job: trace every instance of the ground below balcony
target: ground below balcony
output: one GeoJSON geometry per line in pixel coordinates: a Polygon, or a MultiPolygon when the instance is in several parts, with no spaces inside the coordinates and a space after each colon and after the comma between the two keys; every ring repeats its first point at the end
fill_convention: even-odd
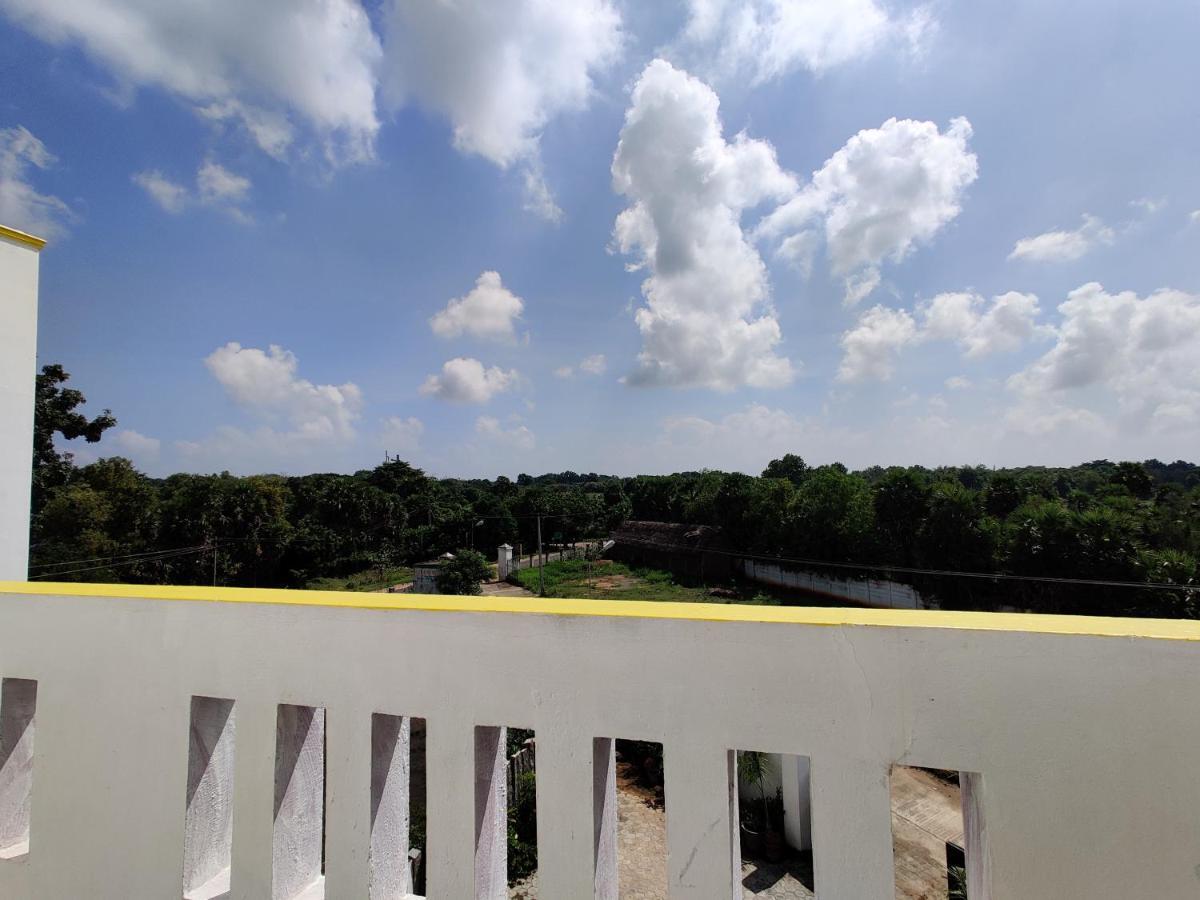
{"type": "MultiPolygon", "coordinates": [[[[946,840],[963,841],[959,787],[921,769],[897,767],[893,775],[892,824],[896,877],[896,900],[945,900],[947,895],[946,840]]],[[[626,762],[618,762],[618,813],[619,893],[622,900],[667,900],[665,863],[666,855],[666,820],[660,795],[639,785],[626,762]]],[[[743,900],[815,900],[811,853],[792,853],[781,864],[755,860],[742,860],[743,900]]],[[[509,900],[539,900],[536,874],[510,887],[509,900]]]]}

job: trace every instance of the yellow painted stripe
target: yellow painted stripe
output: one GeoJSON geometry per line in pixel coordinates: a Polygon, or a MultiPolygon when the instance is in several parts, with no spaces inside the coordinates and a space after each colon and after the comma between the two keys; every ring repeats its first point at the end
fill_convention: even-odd
{"type": "Polygon", "coordinates": [[[947,629],[1147,638],[1200,642],[1200,621],[997,613],[863,609],[847,607],[798,607],[612,600],[429,595],[178,586],[29,582],[0,582],[0,594],[268,604],[383,610],[594,616],[724,622],[755,622],[818,626],[852,626],[947,629]]]}
{"type": "Polygon", "coordinates": [[[46,242],[44,239],[35,236],[0,224],[0,237],[4,237],[30,246],[39,251],[45,246],[46,242]]]}

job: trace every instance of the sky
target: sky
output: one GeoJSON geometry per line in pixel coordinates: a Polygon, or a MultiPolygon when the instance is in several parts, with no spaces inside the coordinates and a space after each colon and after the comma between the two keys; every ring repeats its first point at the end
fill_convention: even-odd
{"type": "Polygon", "coordinates": [[[1195,459],[1200,435],[1200,82],[1200,4],[1181,2],[682,0],[647,4],[606,0],[271,0],[168,4],[153,0],[0,0],[0,222],[43,236],[38,363],[62,363],[95,412],[109,406],[120,422],[99,445],[65,444],[83,462],[119,453],[147,472],[352,472],[396,455],[438,476],[488,477],[567,470],[628,474],[715,468],[755,473],[787,451],[814,463],[1066,465],[1098,458],[1195,459]]]}

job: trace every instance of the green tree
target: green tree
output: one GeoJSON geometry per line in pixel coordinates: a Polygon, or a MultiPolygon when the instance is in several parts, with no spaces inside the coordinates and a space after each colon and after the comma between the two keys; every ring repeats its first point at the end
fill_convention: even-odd
{"type": "Polygon", "coordinates": [[[846,473],[844,466],[830,465],[814,469],[796,491],[789,512],[793,547],[802,555],[826,561],[860,562],[865,559],[873,524],[874,512],[871,489],[861,477],[846,473]]]}
{"type": "Polygon", "coordinates": [[[923,474],[915,470],[892,466],[887,470],[875,486],[873,499],[876,531],[881,552],[885,561],[910,567],[916,563],[918,536],[929,515],[930,489],[923,474]]]}
{"type": "Polygon", "coordinates": [[[491,570],[486,558],[478,552],[467,549],[458,550],[453,559],[445,560],[441,566],[437,578],[437,586],[440,593],[459,595],[478,595],[482,593],[481,583],[490,577],[491,570]]]}
{"type": "Polygon", "coordinates": [[[1112,477],[1112,481],[1125,487],[1135,497],[1142,499],[1148,499],[1153,491],[1154,484],[1153,480],[1143,465],[1135,462],[1120,462],[1117,467],[1112,477]]]}
{"type": "Polygon", "coordinates": [[[776,478],[789,480],[794,486],[802,483],[811,471],[803,459],[799,455],[789,453],[779,459],[771,460],[762,473],[762,477],[770,479],[776,478]]]}
{"type": "Polygon", "coordinates": [[[76,409],[87,402],[84,394],[78,390],[62,387],[71,377],[59,363],[43,366],[36,378],[35,413],[33,451],[33,508],[35,512],[40,509],[50,488],[66,483],[73,467],[72,454],[58,452],[55,447],[55,434],[69,440],[82,437],[89,443],[100,442],[103,432],[118,424],[108,408],[90,420],[76,409]]]}

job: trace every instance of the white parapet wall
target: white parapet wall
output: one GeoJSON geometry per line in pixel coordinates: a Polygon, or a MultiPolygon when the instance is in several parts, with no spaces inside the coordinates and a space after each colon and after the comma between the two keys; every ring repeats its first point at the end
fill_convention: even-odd
{"type": "Polygon", "coordinates": [[[39,253],[45,241],[0,224],[0,419],[4,433],[0,438],[0,579],[25,580],[28,569],[30,493],[36,350],[39,253]]]}
{"type": "MultiPolygon", "coordinates": [[[[671,900],[729,900],[739,895],[736,801],[730,752],[739,747],[795,754],[810,760],[812,846],[818,900],[889,900],[894,892],[888,773],[894,763],[963,771],[972,900],[1056,898],[1190,898],[1200,895],[1200,714],[1200,623],[958,613],[156,587],[12,584],[0,586],[0,676],[37,686],[18,694],[35,699],[31,794],[6,814],[28,816],[28,841],[16,858],[0,858],[0,896],[9,900],[160,900],[181,897],[188,868],[197,880],[214,870],[211,854],[184,850],[198,832],[186,809],[195,790],[195,696],[232,701],[204,721],[201,755],[232,762],[231,775],[232,847],[223,815],[210,816],[214,853],[230,858],[231,898],[248,900],[288,896],[393,899],[406,887],[398,855],[408,851],[403,811],[379,815],[381,797],[402,795],[405,774],[392,755],[402,734],[383,736],[373,715],[426,718],[428,896],[442,900],[499,896],[500,815],[480,798],[500,789],[497,722],[537,731],[538,895],[549,898],[613,897],[611,737],[635,738],[664,744],[668,884],[671,900]],[[324,831],[324,879],[317,881],[307,836],[281,854],[281,842],[319,822],[324,831]],[[299,759],[313,777],[278,780],[299,759]],[[310,751],[324,751],[324,768],[303,761],[310,751]]],[[[20,822],[0,833],[24,834],[20,822]]]]}

